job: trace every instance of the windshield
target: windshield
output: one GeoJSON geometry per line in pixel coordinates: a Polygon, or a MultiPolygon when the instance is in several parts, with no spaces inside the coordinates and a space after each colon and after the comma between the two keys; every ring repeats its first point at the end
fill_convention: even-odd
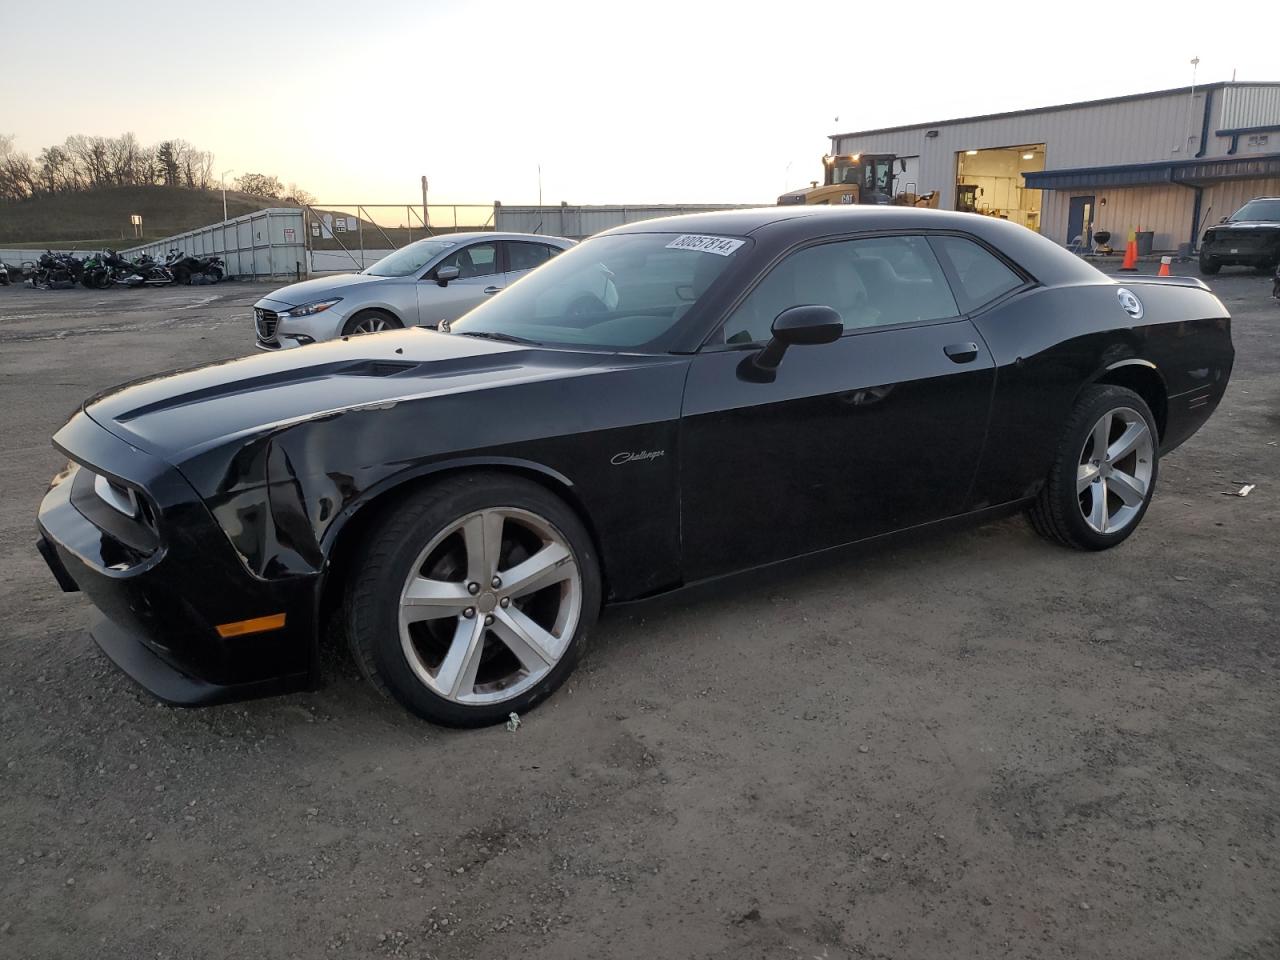
{"type": "Polygon", "coordinates": [[[387,277],[402,277],[417,273],[435,258],[457,244],[451,240],[427,239],[412,243],[395,251],[362,272],[368,275],[387,277]]]}
{"type": "Polygon", "coordinates": [[[485,335],[549,345],[583,345],[629,350],[651,343],[669,331],[694,305],[747,242],[733,237],[666,234],[614,234],[588,240],[528,274],[501,294],[477,307],[450,326],[454,334],[485,335]]]}
{"type": "Polygon", "coordinates": [[[1248,221],[1280,221],[1280,199],[1256,199],[1248,202],[1230,218],[1229,222],[1248,221]]]}

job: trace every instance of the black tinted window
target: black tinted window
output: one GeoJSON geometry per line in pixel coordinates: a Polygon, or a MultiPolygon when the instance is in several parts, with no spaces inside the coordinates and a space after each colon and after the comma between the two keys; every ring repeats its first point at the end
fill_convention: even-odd
{"type": "Polygon", "coordinates": [[[511,241],[507,243],[508,259],[508,271],[514,272],[532,269],[542,264],[560,251],[545,244],[526,242],[511,241]]]}
{"type": "Polygon", "coordinates": [[[1023,279],[995,256],[975,242],[959,237],[940,236],[932,238],[941,256],[949,260],[953,268],[959,287],[955,292],[962,311],[968,313],[1023,285],[1023,279]]]}
{"type": "Polygon", "coordinates": [[[724,343],[743,343],[768,341],[775,316],[791,306],[817,304],[833,307],[840,314],[846,330],[952,317],[957,315],[957,306],[933,252],[924,238],[899,236],[832,242],[797,251],[772,270],[726,322],[724,343]]]}
{"type": "Polygon", "coordinates": [[[497,273],[496,243],[486,242],[465,247],[441,261],[437,266],[436,270],[449,266],[458,266],[460,279],[488,276],[497,273]]]}

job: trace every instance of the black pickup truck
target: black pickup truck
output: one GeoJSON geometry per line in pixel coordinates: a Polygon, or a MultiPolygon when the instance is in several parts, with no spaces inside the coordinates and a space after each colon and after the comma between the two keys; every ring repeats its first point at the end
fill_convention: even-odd
{"type": "Polygon", "coordinates": [[[1209,228],[1204,234],[1199,255],[1199,266],[1202,274],[1215,275],[1223,265],[1237,265],[1252,266],[1260,273],[1266,274],[1280,266],[1280,197],[1260,197],[1248,201],[1234,214],[1219,224],[1209,228]]]}

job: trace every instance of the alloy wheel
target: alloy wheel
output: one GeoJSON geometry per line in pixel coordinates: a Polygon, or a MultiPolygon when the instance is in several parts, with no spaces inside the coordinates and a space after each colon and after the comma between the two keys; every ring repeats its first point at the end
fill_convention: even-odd
{"type": "Polygon", "coordinates": [[[1129,526],[1139,514],[1150,492],[1154,458],[1154,440],[1145,418],[1137,411],[1126,406],[1107,411],[1095,424],[1082,448],[1077,471],[1077,492],[1080,510],[1089,527],[1099,534],[1115,534],[1129,526]]]}
{"type": "Polygon", "coordinates": [[[372,315],[362,319],[353,325],[352,330],[352,334],[366,334],[384,331],[391,328],[386,318],[379,315],[372,315]]]}
{"type": "Polygon", "coordinates": [[[399,625],[402,650],[416,677],[436,695],[461,704],[487,704],[514,698],[546,677],[566,653],[582,614],[583,590],[578,564],[566,537],[545,518],[514,507],[494,507],[463,516],[433,538],[414,563],[401,591],[399,625]]]}

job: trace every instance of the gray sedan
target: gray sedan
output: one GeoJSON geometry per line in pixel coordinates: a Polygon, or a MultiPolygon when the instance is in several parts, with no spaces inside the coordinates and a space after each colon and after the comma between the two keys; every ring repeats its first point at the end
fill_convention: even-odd
{"type": "Polygon", "coordinates": [[[258,301],[254,308],[257,347],[266,350],[279,350],[350,335],[416,325],[437,326],[441,320],[454,320],[575,243],[564,238],[514,233],[479,232],[454,234],[421,240],[399,249],[360,273],[321,277],[283,287],[258,301]]]}

